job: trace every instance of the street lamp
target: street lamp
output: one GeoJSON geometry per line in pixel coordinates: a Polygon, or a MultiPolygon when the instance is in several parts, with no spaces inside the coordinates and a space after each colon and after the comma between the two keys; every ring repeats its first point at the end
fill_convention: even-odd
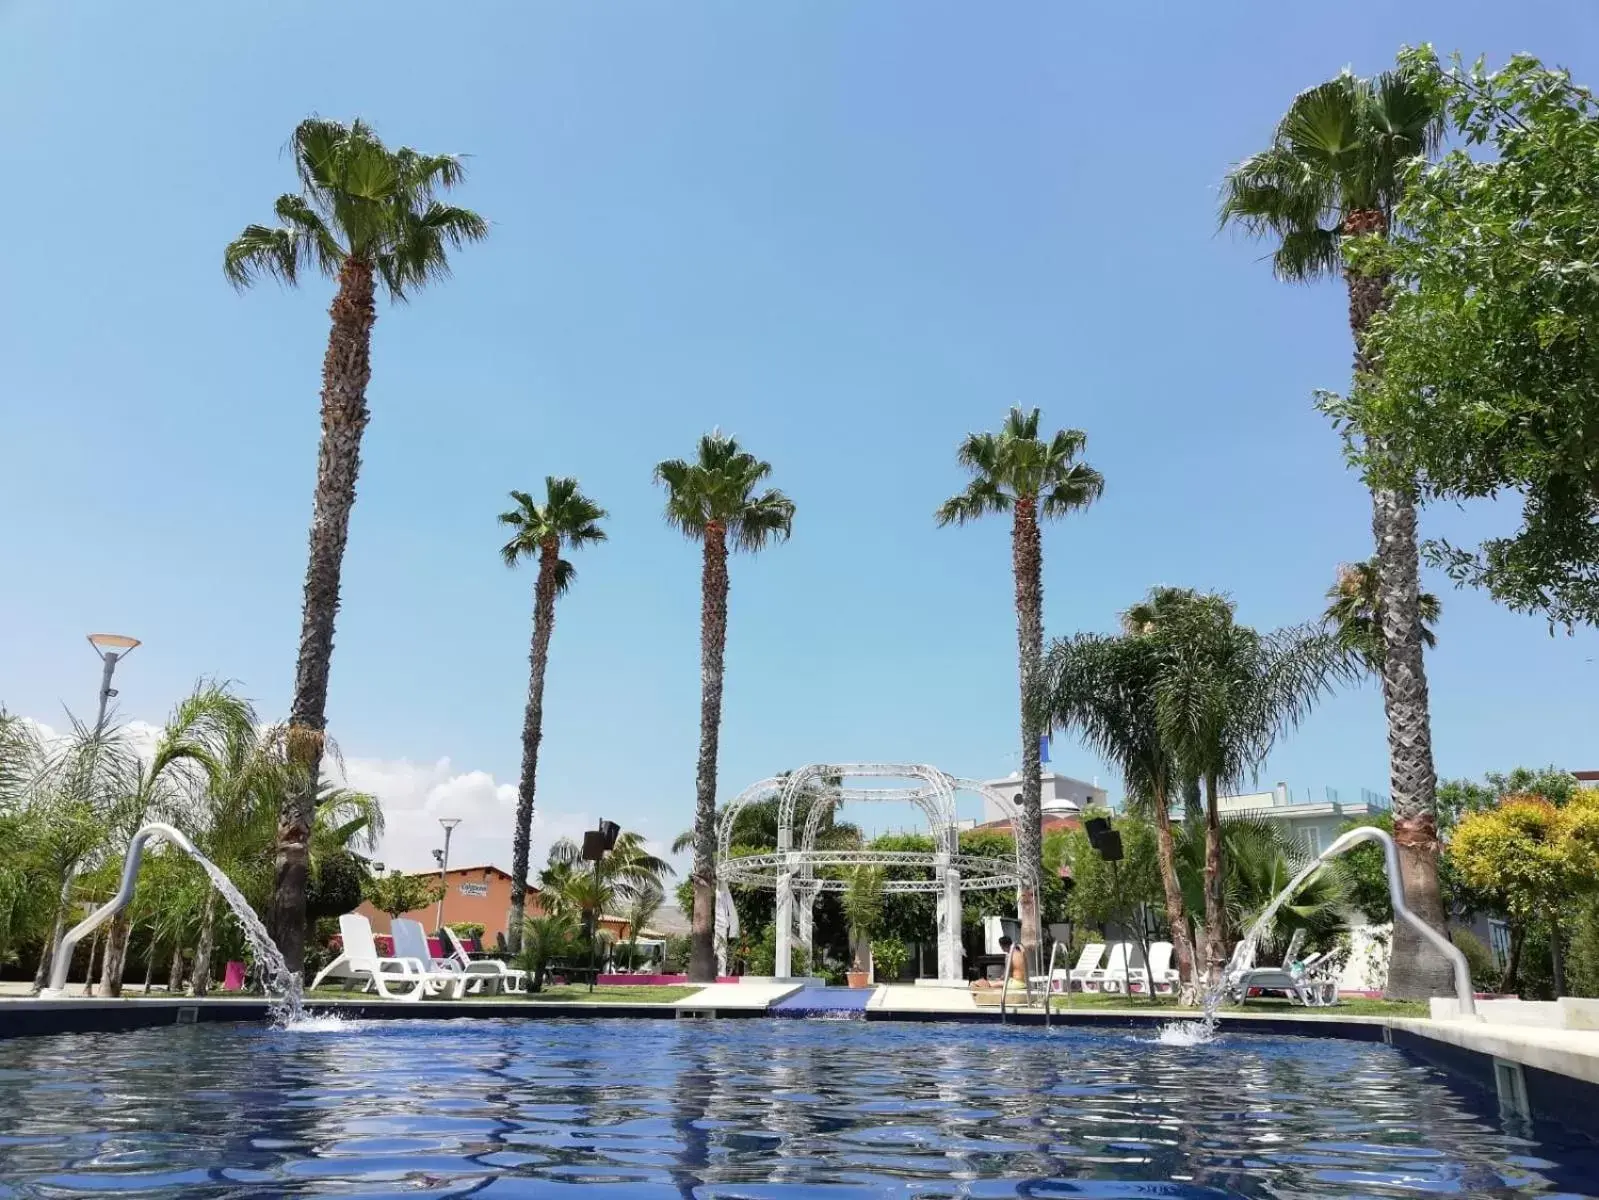
{"type": "Polygon", "coordinates": [[[123,635],[98,633],[87,635],[87,639],[102,660],[103,666],[98,715],[95,727],[96,737],[102,731],[106,716],[108,701],[119,693],[111,686],[115,665],[141,643],[138,639],[123,635]]]}
{"type": "Polygon", "coordinates": [[[445,842],[442,852],[435,851],[441,872],[441,893],[438,904],[436,923],[438,931],[442,931],[444,927],[444,901],[448,886],[447,877],[450,841],[453,830],[461,821],[457,818],[440,818],[439,823],[444,830],[445,842]]]}

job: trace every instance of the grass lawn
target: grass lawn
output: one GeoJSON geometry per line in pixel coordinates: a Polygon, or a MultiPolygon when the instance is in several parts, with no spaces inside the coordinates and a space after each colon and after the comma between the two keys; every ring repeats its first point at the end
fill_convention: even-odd
{"type": "MultiPolygon", "coordinates": [[[[546,986],[540,993],[525,995],[466,995],[463,1000],[470,1003],[484,1002],[505,1003],[570,1003],[574,1002],[617,1003],[670,1003],[690,995],[700,989],[691,986],[597,985],[591,994],[584,984],[546,986]]],[[[371,993],[344,990],[338,987],[321,987],[307,994],[307,1000],[349,1000],[384,1003],[383,998],[371,993]]]]}
{"type": "MultiPolygon", "coordinates": [[[[1257,997],[1242,1005],[1224,1005],[1221,1012],[1242,1015],[1253,1013],[1289,1014],[1299,1017],[1382,1016],[1427,1017],[1430,1007],[1426,1001],[1390,1001],[1362,998],[1341,999],[1337,1005],[1326,1008],[1309,1008],[1291,1003],[1285,999],[1257,997]]],[[[1054,1001],[1054,1011],[1090,1011],[1110,1009],[1129,1011],[1171,1011],[1175,1013],[1192,1013],[1197,1010],[1180,1010],[1174,997],[1158,996],[1154,998],[1072,993],[1069,1003],[1058,995],[1054,1001]]]]}

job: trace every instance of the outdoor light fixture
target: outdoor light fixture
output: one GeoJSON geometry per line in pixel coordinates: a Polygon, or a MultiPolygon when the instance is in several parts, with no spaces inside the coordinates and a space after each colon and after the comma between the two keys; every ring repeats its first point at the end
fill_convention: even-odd
{"type": "Polygon", "coordinates": [[[96,736],[102,731],[105,721],[108,701],[119,694],[111,685],[113,674],[117,663],[142,643],[138,639],[123,635],[105,633],[87,634],[87,639],[103,662],[102,678],[99,696],[99,708],[95,729],[96,736]]]}
{"type": "Polygon", "coordinates": [[[435,852],[440,869],[441,879],[441,893],[439,899],[436,920],[436,927],[441,932],[444,927],[444,903],[448,885],[447,878],[450,840],[454,828],[461,823],[459,818],[440,818],[439,823],[444,830],[445,840],[443,850],[435,852]]]}

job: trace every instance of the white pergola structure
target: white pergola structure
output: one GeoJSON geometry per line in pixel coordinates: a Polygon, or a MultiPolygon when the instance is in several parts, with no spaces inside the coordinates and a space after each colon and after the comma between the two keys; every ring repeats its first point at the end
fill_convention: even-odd
{"type": "MultiPolygon", "coordinates": [[[[959,779],[926,764],[884,763],[818,763],[751,785],[729,804],[718,829],[717,880],[721,892],[734,883],[776,890],[775,975],[790,978],[794,941],[812,951],[814,900],[822,891],[844,892],[848,880],[829,868],[868,866],[920,868],[912,877],[885,879],[886,893],[932,892],[936,894],[938,977],[942,982],[961,979],[961,892],[1020,887],[1026,873],[1018,855],[1013,861],[960,853],[955,800],[960,791],[976,792],[995,802],[1015,824],[1016,805],[999,791],[972,780],[959,779]],[[933,852],[816,849],[815,842],[824,815],[851,801],[911,803],[927,816],[933,852]],[[731,841],[736,819],[745,806],[778,799],[778,849],[772,853],[732,856],[731,841]],[[814,796],[797,839],[794,824],[800,797],[814,796]],[[909,786],[863,786],[854,781],[909,780],[909,786]]],[[[716,905],[716,940],[721,973],[726,973],[731,895],[716,905]]]]}

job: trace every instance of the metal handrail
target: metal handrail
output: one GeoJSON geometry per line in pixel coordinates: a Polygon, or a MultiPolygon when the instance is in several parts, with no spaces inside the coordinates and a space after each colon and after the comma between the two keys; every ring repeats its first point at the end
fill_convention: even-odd
{"type": "MultiPolygon", "coordinates": [[[[1044,1022],[1046,1029],[1050,1027],[1053,994],[1052,989],[1055,964],[1060,951],[1069,948],[1066,943],[1058,940],[1053,943],[1047,970],[1045,974],[1044,990],[1045,998],[1045,1015],[1044,1022]]],[[[1069,973],[1063,993],[1067,998],[1066,1002],[1069,1010],[1070,978],[1069,973]]]]}

